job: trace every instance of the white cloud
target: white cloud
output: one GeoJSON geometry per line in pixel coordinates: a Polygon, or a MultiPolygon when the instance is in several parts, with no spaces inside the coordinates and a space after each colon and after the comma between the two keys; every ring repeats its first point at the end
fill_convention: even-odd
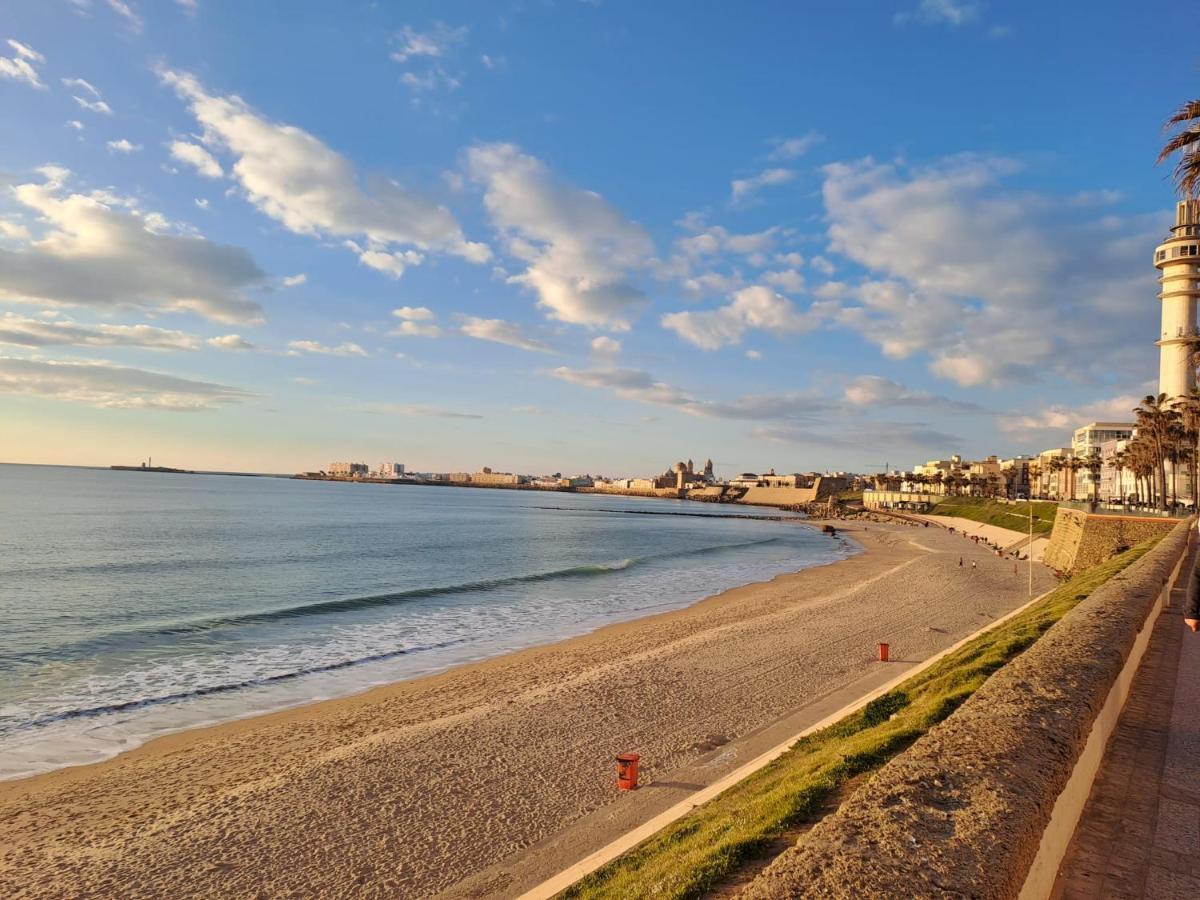
{"type": "Polygon", "coordinates": [[[751,286],[736,292],[728,305],[712,310],[695,312],[689,311],[669,313],[662,317],[661,324],[701,349],[714,350],[726,345],[739,343],[745,331],[749,329],[760,329],[779,334],[793,334],[808,331],[820,324],[827,312],[817,304],[802,313],[790,300],[764,286],[751,286]]]}
{"type": "Polygon", "coordinates": [[[218,161],[202,146],[190,142],[175,140],[169,146],[170,155],[175,159],[192,167],[203,176],[214,179],[223,177],[224,171],[218,161]]]}
{"type": "Polygon", "coordinates": [[[551,353],[555,352],[553,348],[544,342],[531,338],[524,334],[519,325],[499,319],[489,319],[472,316],[465,316],[460,330],[463,334],[477,339],[504,344],[528,351],[551,353]]]}
{"type": "Polygon", "coordinates": [[[15,53],[12,57],[0,56],[0,78],[23,82],[34,88],[44,89],[45,85],[41,81],[33,64],[44,62],[44,56],[12,38],[6,42],[15,53]]]}
{"type": "Polygon", "coordinates": [[[85,194],[67,192],[65,184],[69,171],[49,165],[40,170],[46,182],[12,187],[13,199],[36,215],[43,231],[16,250],[0,249],[0,300],[108,308],[125,307],[165,310],[190,310],[221,321],[251,321],[261,318],[260,306],[243,293],[265,281],[265,275],[244,250],[190,235],[164,233],[161,215],[139,212],[136,202],[104,192],[85,194]]]}
{"type": "Polygon", "coordinates": [[[143,145],[134,144],[127,139],[121,139],[108,141],[106,145],[110,151],[125,154],[131,154],[140,151],[143,145]]]}
{"type": "Polygon", "coordinates": [[[78,131],[81,131],[85,129],[85,127],[81,121],[77,120],[70,120],[66,123],[68,127],[78,131]]]}
{"type": "Polygon", "coordinates": [[[0,219],[0,235],[15,241],[28,241],[31,235],[27,227],[21,223],[0,219]]]}
{"type": "Polygon", "coordinates": [[[439,337],[442,332],[438,325],[411,320],[405,320],[387,333],[391,336],[408,337],[439,337]]]}
{"type": "Polygon", "coordinates": [[[307,282],[307,275],[304,273],[299,273],[291,276],[287,276],[282,279],[282,284],[286,287],[291,287],[303,285],[307,282]]]}
{"type": "Polygon", "coordinates": [[[810,266],[825,276],[832,276],[836,269],[833,263],[829,260],[822,256],[814,256],[809,261],[810,266]]]}
{"type": "Polygon", "coordinates": [[[807,425],[799,427],[793,425],[756,427],[752,433],[755,437],[775,443],[818,448],[834,448],[848,452],[849,458],[862,459],[878,452],[873,448],[886,447],[902,447],[925,453],[945,453],[945,448],[961,445],[961,438],[921,422],[893,422],[871,421],[840,426],[833,430],[807,425]]]}
{"type": "Polygon", "coordinates": [[[824,139],[822,135],[815,131],[811,131],[800,137],[777,140],[773,142],[774,146],[768,158],[773,161],[782,161],[793,160],[804,155],[816,145],[824,139]]]}
{"type": "Polygon", "coordinates": [[[592,353],[597,356],[607,358],[614,358],[620,354],[622,350],[621,342],[609,336],[603,335],[593,339],[590,344],[592,353]]]}
{"type": "Polygon", "coordinates": [[[111,116],[113,114],[111,108],[105,101],[101,100],[90,101],[77,95],[73,95],[73,98],[80,107],[99,114],[111,116]]]}
{"type": "Polygon", "coordinates": [[[204,210],[208,210],[210,207],[210,201],[206,198],[194,198],[194,203],[199,209],[204,210]]]}
{"type": "Polygon", "coordinates": [[[211,346],[219,349],[230,350],[245,351],[257,349],[257,345],[247,340],[236,334],[230,334],[222,336],[214,337],[207,339],[206,343],[211,346]]]}
{"type": "Polygon", "coordinates": [[[17,56],[33,63],[45,63],[45,58],[42,54],[23,44],[13,39],[8,39],[7,42],[10,48],[16,52],[17,56]]]}
{"type": "Polygon", "coordinates": [[[795,177],[795,172],[785,168],[769,168],[753,176],[743,179],[736,179],[731,182],[731,199],[734,203],[745,201],[765,187],[775,186],[791,182],[795,177]]]}
{"type": "Polygon", "coordinates": [[[410,337],[438,337],[442,333],[440,327],[432,323],[436,317],[432,310],[426,307],[415,307],[405,306],[392,310],[392,315],[402,320],[397,327],[388,333],[393,336],[410,337]]]}
{"type": "Polygon", "coordinates": [[[829,404],[810,394],[788,393],[773,395],[749,395],[730,402],[696,399],[683,389],[658,380],[647,371],[621,368],[602,368],[580,369],[563,366],[551,370],[548,374],[557,379],[593,389],[609,390],[622,398],[642,403],[667,407],[697,417],[752,421],[816,421],[817,416],[830,410],[829,404]]]}
{"type": "Polygon", "coordinates": [[[129,4],[123,0],[107,0],[108,6],[117,14],[124,19],[129,27],[135,31],[140,32],[143,26],[143,23],[140,17],[129,4]]]}
{"type": "Polygon", "coordinates": [[[400,278],[408,265],[419,265],[423,260],[423,256],[415,251],[407,251],[391,253],[378,250],[364,250],[348,240],[346,244],[356,250],[360,262],[368,267],[384,273],[393,278],[400,278]]]}
{"type": "Polygon", "coordinates": [[[781,230],[779,227],[771,227],[758,232],[740,233],[732,233],[721,226],[709,226],[689,236],[676,240],[676,250],[685,257],[698,258],[715,255],[724,252],[750,257],[760,256],[774,249],[781,230]]]}
{"type": "Polygon", "coordinates": [[[747,350],[744,355],[749,359],[757,361],[762,359],[763,355],[760,351],[754,350],[747,350]]]}
{"type": "Polygon", "coordinates": [[[86,80],[81,78],[62,78],[61,83],[66,87],[73,89],[81,89],[89,93],[96,99],[101,99],[102,95],[96,87],[86,80]]]}
{"type": "Polygon", "coordinates": [[[369,355],[367,351],[358,344],[350,342],[344,342],[335,346],[322,344],[316,341],[304,340],[288,342],[289,355],[299,355],[303,353],[349,357],[349,356],[364,357],[369,355]]]}
{"type": "Polygon", "coordinates": [[[794,294],[802,292],[805,287],[805,280],[802,274],[794,269],[764,272],[760,279],[766,284],[785,292],[794,294]]]}
{"type": "Polygon", "coordinates": [[[42,397],[106,408],[163,410],[170,411],[200,411],[242,401],[253,395],[239,388],[118,365],[104,361],[53,360],[0,357],[0,393],[42,397]]]}
{"type": "Polygon", "coordinates": [[[203,129],[202,141],[208,148],[230,153],[235,159],[230,172],[256,207],[289,230],[301,234],[355,238],[366,242],[358,255],[370,254],[364,263],[396,274],[397,265],[414,264],[413,257],[397,256],[395,244],[447,252],[478,263],[491,255],[486,245],[466,241],[454,216],[446,209],[383,177],[371,180],[365,190],[349,161],[297,126],[272,122],[259,115],[237,96],[211,96],[191,74],[166,71],[161,76],[188,104],[191,112],[203,129]],[[373,254],[390,254],[389,261],[373,254]]]}
{"type": "Polygon", "coordinates": [[[460,79],[451,75],[440,67],[436,67],[425,73],[404,72],[401,76],[401,83],[413,90],[419,92],[429,92],[442,88],[453,90],[459,87],[461,83],[460,79]]]}
{"type": "Polygon", "coordinates": [[[392,311],[392,315],[403,320],[412,321],[430,321],[437,317],[428,307],[417,307],[403,306],[392,311]]]}
{"type": "Polygon", "coordinates": [[[64,346],[94,347],[103,346],[122,346],[161,350],[193,350],[200,346],[201,339],[185,332],[164,329],[148,325],[120,325],[110,324],[88,325],[61,318],[50,320],[24,317],[12,312],[0,313],[0,344],[29,347],[64,346]]]}
{"type": "Polygon", "coordinates": [[[976,21],[980,16],[983,5],[979,0],[921,0],[915,9],[898,12],[894,17],[895,22],[899,24],[915,23],[929,25],[943,24],[958,27],[976,21]]]}
{"type": "Polygon", "coordinates": [[[1144,365],[1148,350],[1130,345],[1128,336],[1143,327],[1144,308],[1137,298],[1145,294],[1145,247],[1153,245],[1162,226],[1158,219],[1094,215],[1082,217],[1060,196],[1006,188],[1004,180],[1019,171],[1013,161],[960,155],[920,168],[864,160],[825,166],[824,194],[831,249],[866,268],[874,276],[841,295],[838,323],[860,332],[893,360],[928,352],[931,372],[965,386],[1035,381],[1054,371],[1059,378],[1112,380],[1144,365]]]}
{"type": "Polygon", "coordinates": [[[472,413],[466,413],[448,409],[423,405],[382,403],[378,404],[371,404],[362,408],[364,412],[385,415],[395,415],[466,420],[479,420],[485,417],[481,415],[472,413]]]}
{"type": "Polygon", "coordinates": [[[393,37],[398,48],[389,55],[394,61],[402,63],[417,57],[430,58],[444,58],[454,46],[463,43],[469,30],[465,27],[453,28],[441,22],[436,22],[428,31],[418,32],[407,24],[393,37]]]}
{"type": "Polygon", "coordinates": [[[996,416],[996,424],[1003,433],[1028,444],[1033,443],[1036,449],[1063,445],[1064,440],[1068,442],[1072,432],[1082,424],[1095,421],[1133,422],[1135,417],[1133,411],[1141,402],[1144,395],[1124,394],[1107,399],[1077,406],[1069,406],[1058,403],[1047,404],[1032,412],[1017,410],[996,416]]]}
{"type": "Polygon", "coordinates": [[[509,253],[529,264],[524,272],[507,280],[532,289],[538,295],[538,302],[551,318],[574,324],[625,331],[648,302],[644,293],[630,282],[630,272],[646,267],[655,253],[650,238],[640,226],[626,218],[598,194],[569,185],[555,178],[543,163],[508,143],[477,146],[468,151],[467,163],[472,179],[485,187],[484,202],[493,223],[507,241],[509,253]]]}
{"type": "Polygon", "coordinates": [[[845,386],[843,397],[848,404],[859,408],[882,407],[892,408],[907,407],[937,408],[960,413],[977,413],[983,410],[976,404],[957,400],[923,391],[915,390],[893,380],[879,376],[863,375],[852,380],[845,386]]]}

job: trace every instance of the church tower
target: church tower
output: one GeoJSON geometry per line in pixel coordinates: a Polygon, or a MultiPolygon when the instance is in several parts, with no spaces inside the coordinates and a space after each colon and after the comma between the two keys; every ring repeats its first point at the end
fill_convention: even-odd
{"type": "Polygon", "coordinates": [[[1188,200],[1177,203],[1176,222],[1171,235],[1155,249],[1155,266],[1160,270],[1161,337],[1157,344],[1160,349],[1159,391],[1170,400],[1189,395],[1196,386],[1196,367],[1192,357],[1200,341],[1197,336],[1197,305],[1200,300],[1200,200],[1188,200]]]}

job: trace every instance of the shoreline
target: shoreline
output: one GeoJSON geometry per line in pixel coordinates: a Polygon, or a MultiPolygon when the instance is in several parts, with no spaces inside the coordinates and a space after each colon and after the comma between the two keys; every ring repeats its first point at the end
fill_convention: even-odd
{"type": "MultiPolygon", "coordinates": [[[[645,606],[625,610],[626,615],[601,624],[577,623],[578,630],[568,630],[553,636],[531,635],[528,643],[519,643],[497,652],[431,664],[428,668],[414,674],[391,677],[365,677],[361,682],[346,689],[327,683],[317,684],[313,696],[294,699],[284,699],[236,712],[207,715],[173,726],[151,730],[147,736],[133,736],[125,739],[127,745],[106,753],[98,749],[93,758],[0,777],[0,787],[68,770],[107,764],[136,752],[158,741],[243,722],[251,722],[278,714],[291,713],[328,703],[336,703],[411,682],[438,677],[462,668],[476,666],[539,648],[551,648],[613,628],[680,612],[719,598],[727,592],[745,588],[772,584],[775,580],[799,574],[810,569],[835,565],[867,551],[861,544],[848,538],[841,527],[835,539],[849,545],[843,557],[827,562],[817,561],[795,570],[780,572],[768,578],[746,581],[694,599],[685,599],[675,606],[648,612],[645,606]]],[[[821,522],[781,510],[779,516],[707,513],[640,511],[622,511],[640,515],[679,515],[703,518],[769,520],[781,525],[801,525],[818,534],[821,522]]],[[[131,707],[136,710],[155,708],[151,703],[131,707]]],[[[253,690],[262,685],[246,684],[244,689],[253,690]]],[[[646,498],[674,500],[678,498],[646,498]]]]}
{"type": "Polygon", "coordinates": [[[677,609],[603,626],[588,633],[340,697],[160,736],[113,758],[0,783],[0,886],[11,876],[16,897],[136,887],[150,895],[200,889],[219,893],[245,890],[247,857],[271,848],[270,873],[257,872],[280,891],[320,881],[320,892],[423,896],[442,891],[620,802],[611,785],[611,754],[634,748],[643,753],[648,787],[712,751],[722,752],[860,677],[870,668],[873,640],[844,601],[870,603],[873,612],[896,620],[879,626],[905,660],[916,661],[1013,606],[1024,595],[1004,578],[1004,563],[980,552],[977,575],[949,567],[949,556],[976,553],[933,529],[838,523],[867,550],[848,558],[730,589],[677,609]],[[896,586],[915,584],[937,604],[897,602],[896,586]],[[1004,594],[961,609],[984,583],[1005,584],[1004,594]],[[40,888],[18,889],[33,871],[44,873],[40,888]],[[211,872],[203,859],[241,860],[211,872]],[[304,833],[306,850],[293,846],[296,833],[304,833]]]}

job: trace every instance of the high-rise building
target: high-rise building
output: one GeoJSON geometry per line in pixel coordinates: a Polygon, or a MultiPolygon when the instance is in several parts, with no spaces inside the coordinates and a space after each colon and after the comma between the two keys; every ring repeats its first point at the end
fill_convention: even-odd
{"type": "Polygon", "coordinates": [[[1155,249],[1155,266],[1160,270],[1161,336],[1157,344],[1160,349],[1159,391],[1171,400],[1188,395],[1196,385],[1195,368],[1192,358],[1197,344],[1197,303],[1200,298],[1200,200],[1185,200],[1177,203],[1176,220],[1171,236],[1155,249]]]}

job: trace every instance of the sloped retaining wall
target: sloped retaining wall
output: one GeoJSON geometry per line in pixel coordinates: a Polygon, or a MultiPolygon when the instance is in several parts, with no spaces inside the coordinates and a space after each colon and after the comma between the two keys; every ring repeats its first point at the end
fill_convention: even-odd
{"type": "Polygon", "coordinates": [[[883,768],[838,809],[768,867],[740,896],[751,898],[904,896],[908,897],[959,896],[1003,898],[1046,896],[1087,795],[1105,744],[1123,703],[1155,617],[1169,594],[1169,582],[1180,574],[1191,531],[1182,522],[1154,549],[1083,601],[1023,654],[992,676],[961,708],[883,768]]]}
{"type": "Polygon", "coordinates": [[[1178,520],[1151,517],[1093,514],[1060,506],[1043,562],[1062,572],[1078,572],[1104,561],[1120,549],[1133,546],[1149,538],[1170,530],[1178,524],[1178,520]]]}

